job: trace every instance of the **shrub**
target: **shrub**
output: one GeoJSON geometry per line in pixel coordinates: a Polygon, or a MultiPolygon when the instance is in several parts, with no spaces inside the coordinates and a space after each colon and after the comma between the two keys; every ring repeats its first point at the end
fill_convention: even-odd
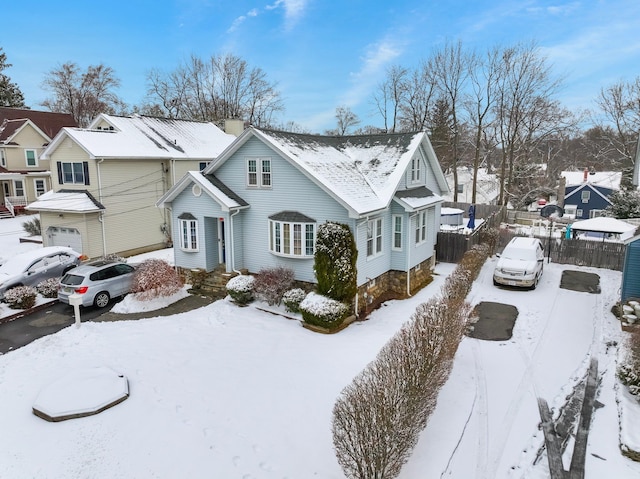
{"type": "Polygon", "coordinates": [[[150,259],[143,262],[136,270],[133,277],[131,289],[132,293],[137,293],[137,297],[142,300],[147,300],[158,297],[164,297],[173,295],[181,289],[183,285],[181,280],[178,274],[172,266],[164,260],[156,259],[150,259]]]}
{"type": "Polygon", "coordinates": [[[624,351],[619,361],[618,370],[617,375],[621,382],[626,386],[630,393],[637,397],[640,401],[640,331],[634,330],[626,339],[624,346],[620,351],[624,351]]]}
{"type": "Polygon", "coordinates": [[[101,259],[108,261],[113,261],[124,262],[128,261],[124,258],[115,253],[109,253],[109,254],[102,256],[101,259]]]}
{"type": "Polygon", "coordinates": [[[305,298],[307,294],[303,289],[299,288],[295,288],[285,292],[282,299],[288,312],[300,313],[300,304],[305,298]]]}
{"type": "Polygon", "coordinates": [[[353,236],[348,226],[343,224],[328,222],[318,227],[314,260],[314,270],[318,284],[318,293],[340,302],[353,299],[357,290],[357,272],[356,268],[357,250],[353,236]]]}
{"type": "Polygon", "coordinates": [[[46,298],[56,298],[57,296],[58,287],[60,283],[60,278],[49,278],[44,280],[37,284],[36,289],[39,294],[46,298]]]}
{"type": "Polygon", "coordinates": [[[294,272],[291,268],[277,267],[276,268],[262,269],[255,275],[253,288],[256,295],[265,301],[270,305],[280,305],[283,296],[286,291],[291,288],[294,280],[294,272]]]}
{"type": "Polygon", "coordinates": [[[23,229],[31,236],[41,236],[41,226],[39,217],[35,217],[30,220],[23,222],[22,225],[23,229]]]}
{"type": "Polygon", "coordinates": [[[37,290],[30,286],[19,286],[5,291],[4,299],[11,309],[29,309],[36,305],[35,304],[37,295],[37,290]]]}
{"type": "Polygon", "coordinates": [[[241,275],[231,278],[227,283],[226,288],[229,295],[236,303],[243,304],[247,304],[254,300],[254,287],[253,289],[255,278],[251,275],[241,275]]]}
{"type": "Polygon", "coordinates": [[[339,327],[347,316],[349,311],[349,307],[340,302],[312,292],[307,295],[299,305],[299,308],[305,322],[309,324],[331,329],[339,327]]]}

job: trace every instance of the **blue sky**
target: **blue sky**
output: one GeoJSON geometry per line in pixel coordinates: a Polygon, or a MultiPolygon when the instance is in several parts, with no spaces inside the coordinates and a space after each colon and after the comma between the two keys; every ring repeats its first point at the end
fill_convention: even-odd
{"type": "Polygon", "coordinates": [[[335,126],[335,107],[347,105],[361,118],[361,125],[381,125],[370,98],[391,64],[414,68],[434,48],[448,40],[461,40],[464,46],[483,52],[493,45],[507,46],[534,40],[553,65],[555,74],[565,76],[565,87],[559,98],[570,109],[591,108],[600,89],[620,80],[631,80],[640,74],[640,4],[639,0],[517,1],[485,0],[403,0],[383,1],[361,0],[238,0],[234,1],[194,0],[115,0],[91,2],[75,0],[57,2],[36,0],[29,2],[6,2],[1,9],[0,44],[13,67],[5,71],[20,87],[30,108],[38,109],[48,93],[40,87],[47,71],[70,60],[84,68],[101,62],[114,69],[122,84],[117,93],[130,105],[139,104],[145,96],[147,74],[153,67],[170,72],[192,53],[204,59],[214,54],[233,53],[267,72],[268,79],[277,83],[286,107],[281,121],[293,121],[316,133],[335,126]]]}

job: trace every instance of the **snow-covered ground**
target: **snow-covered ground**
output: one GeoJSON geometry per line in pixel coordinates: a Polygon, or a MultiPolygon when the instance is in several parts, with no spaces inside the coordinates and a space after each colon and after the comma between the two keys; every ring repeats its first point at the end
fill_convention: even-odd
{"type": "MultiPolygon", "coordinates": [[[[80,328],[72,326],[0,357],[0,412],[2,464],[0,478],[241,478],[336,479],[344,477],[335,459],[331,439],[331,409],[340,392],[411,315],[417,305],[437,292],[454,265],[438,264],[434,282],[409,300],[388,302],[363,322],[357,322],[335,335],[318,334],[301,327],[301,323],[248,306],[240,308],[224,299],[192,312],[144,320],[82,324],[80,328]],[[128,377],[131,397],[98,415],[51,424],[33,415],[31,409],[41,390],[71,370],[106,366],[128,377]]],[[[587,478],[610,477],[620,479],[640,477],[640,465],[623,457],[618,450],[618,423],[614,389],[616,348],[610,344],[621,339],[620,325],[609,311],[619,294],[621,273],[608,270],[570,267],[600,275],[602,294],[579,293],[558,288],[564,265],[546,264],[542,284],[534,291],[513,291],[492,286],[493,258],[486,263],[470,294],[470,302],[492,301],[515,305],[520,310],[511,341],[493,342],[465,338],[460,346],[451,377],[439,395],[438,406],[399,478],[548,478],[546,458],[532,465],[542,442],[536,398],[543,397],[556,409],[587,369],[591,355],[598,357],[603,380],[598,400],[605,406],[596,410],[587,451],[587,478]]],[[[1,237],[0,248],[5,249],[6,234],[1,237]]]]}

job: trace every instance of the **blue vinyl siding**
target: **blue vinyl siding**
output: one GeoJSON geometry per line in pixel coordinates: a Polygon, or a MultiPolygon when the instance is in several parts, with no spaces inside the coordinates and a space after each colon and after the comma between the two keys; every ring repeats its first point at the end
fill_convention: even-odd
{"type": "Polygon", "coordinates": [[[577,186],[568,186],[566,189],[564,204],[567,205],[576,205],[577,209],[582,209],[582,215],[575,219],[590,219],[590,210],[602,210],[608,207],[611,203],[607,198],[612,194],[613,190],[606,188],[589,185],[584,185],[583,187],[577,186]],[[582,202],[582,191],[590,191],[590,197],[587,203],[582,202]]]}
{"type": "Polygon", "coordinates": [[[293,269],[297,280],[316,282],[313,270],[313,258],[293,258],[274,255],[269,250],[269,216],[287,210],[296,211],[314,219],[317,226],[329,220],[347,224],[353,227],[353,221],[348,216],[347,210],[287,161],[256,138],[251,138],[237,152],[215,171],[215,175],[231,189],[251,205],[234,217],[234,224],[240,223],[242,227],[242,235],[236,246],[236,268],[245,268],[252,272],[257,272],[263,268],[282,266],[293,269]],[[271,157],[272,183],[271,188],[261,188],[247,187],[246,182],[246,157],[271,157]],[[237,245],[241,245],[240,252],[237,245]]]}
{"type": "Polygon", "coordinates": [[[622,290],[621,300],[624,302],[629,299],[640,299],[640,238],[627,245],[623,269],[622,290]]]}

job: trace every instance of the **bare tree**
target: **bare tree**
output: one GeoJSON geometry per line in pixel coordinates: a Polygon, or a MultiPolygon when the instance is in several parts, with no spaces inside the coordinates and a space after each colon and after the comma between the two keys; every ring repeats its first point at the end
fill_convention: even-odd
{"type": "Polygon", "coordinates": [[[478,171],[484,151],[482,147],[486,145],[485,130],[490,122],[496,98],[496,91],[502,70],[500,61],[501,53],[499,48],[493,48],[488,51],[485,57],[480,57],[476,55],[469,55],[470,67],[469,72],[470,90],[464,103],[469,115],[469,119],[475,131],[474,140],[473,175],[471,203],[476,203],[478,171]]]}
{"type": "Polygon", "coordinates": [[[17,84],[13,83],[9,76],[2,72],[13,65],[7,63],[7,59],[6,55],[3,51],[2,47],[0,47],[0,107],[14,107],[21,108],[25,107],[23,94],[17,84]]]}
{"type": "Polygon", "coordinates": [[[158,70],[153,70],[147,75],[148,97],[148,104],[153,105],[168,117],[218,122],[228,119],[242,119],[257,126],[271,126],[274,114],[283,110],[282,100],[274,84],[269,82],[265,72],[259,68],[251,68],[247,62],[239,57],[230,54],[213,56],[206,60],[193,56],[170,73],[164,73],[158,70]]]}
{"type": "Polygon", "coordinates": [[[430,118],[430,112],[434,105],[436,87],[436,83],[433,73],[432,61],[428,60],[421,62],[419,68],[410,73],[404,84],[405,88],[405,92],[403,98],[403,102],[400,106],[400,117],[399,122],[402,131],[424,131],[428,129],[430,118]]]}
{"type": "Polygon", "coordinates": [[[70,113],[79,126],[86,127],[95,116],[100,113],[121,113],[126,109],[126,105],[113,91],[121,85],[113,69],[102,64],[88,67],[86,71],[82,72],[76,63],[68,62],[58,67],[53,69],[48,73],[43,82],[43,87],[53,93],[52,97],[43,101],[42,105],[55,112],[70,113]]]}
{"type": "Polygon", "coordinates": [[[342,136],[346,135],[350,128],[357,126],[360,122],[360,120],[356,114],[347,106],[343,106],[336,107],[335,117],[337,121],[337,125],[336,129],[332,130],[326,130],[325,133],[329,135],[342,136]]]}
{"type": "Polygon", "coordinates": [[[452,170],[454,182],[454,201],[457,201],[457,188],[458,182],[457,167],[459,151],[460,125],[459,111],[461,107],[462,95],[469,72],[471,57],[467,52],[463,51],[462,44],[459,40],[455,43],[447,43],[442,47],[434,52],[432,59],[433,74],[438,88],[448,100],[451,109],[452,127],[452,170]]]}
{"type": "Polygon", "coordinates": [[[631,188],[633,184],[633,177],[635,152],[640,126],[640,76],[633,81],[627,82],[621,81],[601,90],[596,102],[603,117],[595,119],[595,123],[600,129],[601,134],[600,143],[605,149],[597,154],[611,157],[617,157],[619,166],[623,173],[621,182],[621,186],[626,189],[631,188]]]}
{"type": "Polygon", "coordinates": [[[406,84],[408,72],[405,68],[398,66],[392,66],[387,71],[386,78],[379,86],[373,97],[376,108],[383,118],[384,124],[384,128],[387,132],[394,133],[397,127],[401,108],[404,103],[407,92],[407,86],[406,84]]]}
{"type": "Polygon", "coordinates": [[[551,69],[545,57],[541,56],[535,44],[529,43],[503,49],[501,61],[503,72],[497,85],[496,120],[496,129],[502,153],[500,172],[500,189],[499,204],[507,203],[516,163],[528,159],[533,138],[539,139],[542,135],[542,130],[550,125],[554,125],[552,115],[562,116],[559,104],[551,99],[560,86],[560,80],[552,78],[551,69]]]}

